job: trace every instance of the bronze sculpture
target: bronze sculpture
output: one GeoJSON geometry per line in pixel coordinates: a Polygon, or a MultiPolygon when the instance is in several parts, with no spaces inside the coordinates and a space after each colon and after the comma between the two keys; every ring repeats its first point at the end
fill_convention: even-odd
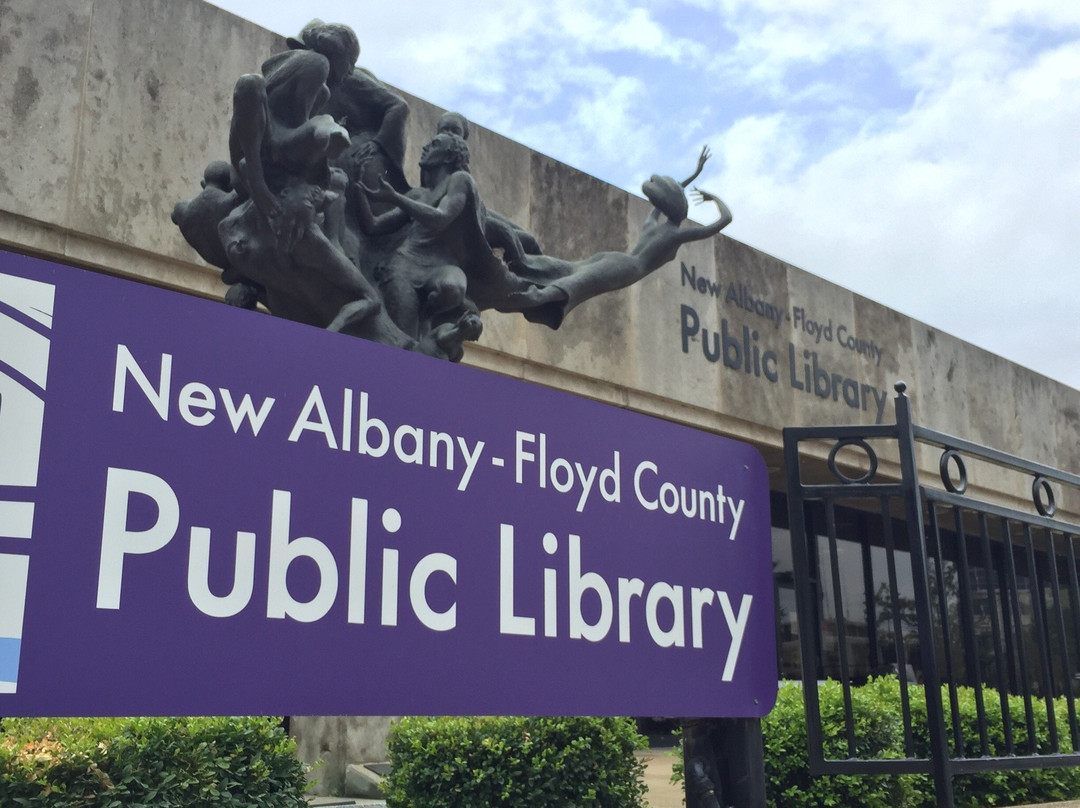
{"type": "Polygon", "coordinates": [[[732,220],[729,210],[716,196],[695,188],[699,201],[713,201],[721,216],[711,225],[684,224],[687,210],[685,188],[697,177],[709,154],[703,149],[695,173],[683,182],[655,175],[643,188],[654,207],[630,253],[604,252],[574,263],[543,254],[534,235],[506,217],[486,209],[468,167],[468,121],[458,113],[445,113],[421,156],[421,186],[409,189],[402,170],[408,109],[404,99],[355,64],[361,50],[352,29],[315,20],[288,42],[290,49],[266,59],[259,73],[242,76],[235,85],[228,162],[214,161],[206,170],[200,194],[176,205],[172,217],[186,239],[206,261],[221,269],[228,303],[253,309],[260,303],[275,315],[451,360],[461,360],[464,342],[480,337],[483,309],[520,312],[528,319],[557,329],[568,312],[586,299],[629,285],[674,259],[681,244],[715,235],[732,220]]]}

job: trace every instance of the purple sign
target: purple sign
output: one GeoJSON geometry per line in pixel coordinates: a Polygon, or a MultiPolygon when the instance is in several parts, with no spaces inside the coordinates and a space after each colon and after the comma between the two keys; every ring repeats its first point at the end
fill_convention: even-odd
{"type": "Polygon", "coordinates": [[[608,714],[752,717],[766,714],[776,697],[776,673],[768,484],[764,462],[754,447],[534,385],[176,293],[12,254],[0,253],[0,715],[269,714],[608,714]]]}

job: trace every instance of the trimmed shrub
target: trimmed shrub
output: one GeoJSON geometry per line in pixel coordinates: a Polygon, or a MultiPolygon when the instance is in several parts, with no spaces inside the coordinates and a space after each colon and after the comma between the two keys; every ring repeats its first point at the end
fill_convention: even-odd
{"type": "Polygon", "coordinates": [[[388,743],[392,769],[383,784],[389,808],[535,808],[644,808],[643,764],[633,753],[647,743],[628,718],[451,717],[447,718],[405,718],[392,729],[388,743]]]}
{"type": "MultiPolygon", "coordinates": [[[[981,808],[985,806],[1018,805],[1080,799],[1080,767],[1061,767],[1057,768],[1019,770],[960,776],[954,779],[957,808],[981,808]]],[[[958,694],[960,721],[964,752],[967,757],[982,756],[981,744],[976,718],[977,714],[974,691],[964,687],[958,694]]],[[[1006,756],[1000,697],[996,690],[984,689],[983,696],[988,726],[989,753],[995,756],[1006,756]]],[[[1008,712],[1011,719],[1014,749],[1018,755],[1029,754],[1029,740],[1023,697],[1013,695],[1007,698],[1008,712]]],[[[1036,698],[1032,702],[1035,730],[1035,751],[1041,754],[1052,754],[1046,701],[1036,698]]],[[[1064,697],[1052,700],[1059,734],[1058,747],[1063,754],[1074,750],[1068,727],[1068,714],[1064,697]]],[[[948,736],[952,744],[952,726],[947,690],[942,689],[948,736]]],[[[925,722],[925,712],[918,717],[925,722]]]]}
{"type": "MultiPolygon", "coordinates": [[[[809,775],[805,711],[801,686],[795,683],[782,684],[774,709],[762,720],[768,804],[771,808],[807,808],[821,806],[843,806],[847,808],[933,808],[935,804],[933,784],[929,775],[859,776],[831,775],[813,778],[809,775]]],[[[956,808],[986,808],[1080,799],[1080,766],[995,772],[958,776],[953,779],[956,808]]],[[[858,758],[899,758],[905,756],[899,682],[895,676],[885,676],[850,690],[858,758]]],[[[844,723],[843,692],[840,682],[829,680],[818,687],[825,755],[830,759],[848,758],[847,734],[844,723]]],[[[978,757],[983,754],[977,720],[975,692],[970,688],[959,688],[957,701],[965,757],[978,757]]],[[[1007,755],[999,695],[993,689],[983,689],[990,756],[1007,755]]],[[[919,686],[909,688],[915,756],[929,756],[925,693],[919,686]]],[[[1028,735],[1023,698],[1010,696],[1007,702],[1012,725],[1014,748],[1019,755],[1028,752],[1028,735]]],[[[1036,750],[1043,754],[1051,751],[1045,701],[1035,699],[1033,705],[1036,750]]],[[[1060,752],[1072,752],[1073,748],[1068,728],[1066,701],[1061,697],[1052,703],[1058,723],[1060,752]]],[[[943,687],[942,694],[950,746],[954,740],[948,690],[943,687]]],[[[681,779],[681,767],[677,767],[673,781],[681,779]]]]}
{"type": "Polygon", "coordinates": [[[202,718],[5,719],[0,727],[0,806],[64,808],[242,808],[305,808],[305,769],[295,756],[295,744],[273,718],[202,718]]]}
{"type": "MultiPolygon", "coordinates": [[[[853,808],[905,808],[924,805],[923,797],[934,797],[930,778],[920,775],[876,776],[838,776],[810,777],[809,771],[806,723],[802,688],[789,682],[780,686],[775,707],[762,721],[768,804],[774,808],[818,808],[822,806],[841,806],[853,808]]],[[[899,682],[883,678],[852,690],[852,705],[857,743],[855,752],[862,757],[887,758],[903,757],[903,726],[899,708],[899,682]],[[897,694],[892,702],[892,685],[897,694]]],[[[841,683],[829,680],[818,688],[825,753],[827,758],[848,758],[841,683]]]]}

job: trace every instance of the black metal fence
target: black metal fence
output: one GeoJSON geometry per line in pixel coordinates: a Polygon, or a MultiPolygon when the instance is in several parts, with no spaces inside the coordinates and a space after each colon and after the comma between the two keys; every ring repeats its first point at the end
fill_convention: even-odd
{"type": "Polygon", "coordinates": [[[1059,496],[1080,498],[1080,477],[915,425],[903,383],[896,385],[896,425],[784,429],[784,436],[799,645],[813,775],[927,773],[933,775],[938,805],[953,807],[953,777],[967,773],[1080,764],[1080,729],[1076,704],[1080,683],[1080,587],[1077,557],[1080,526],[1057,517],[1059,496]],[[853,712],[852,688],[875,673],[895,672],[900,684],[896,712],[903,720],[904,757],[885,759],[868,754],[853,712]],[[838,679],[843,688],[844,736],[841,753],[828,756],[822,734],[819,689],[825,679],[838,679]],[[1017,481],[1019,495],[1002,504],[977,497],[973,480],[981,473],[995,482],[984,490],[1001,490],[1000,481],[1017,481]],[[941,477],[928,485],[919,480],[917,456],[937,455],[941,477]],[[891,481],[879,469],[883,461],[900,470],[891,481]]]}

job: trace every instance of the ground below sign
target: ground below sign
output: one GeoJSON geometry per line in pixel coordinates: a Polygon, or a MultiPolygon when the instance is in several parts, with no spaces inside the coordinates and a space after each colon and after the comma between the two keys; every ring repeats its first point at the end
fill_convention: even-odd
{"type": "Polygon", "coordinates": [[[751,446],[503,377],[214,303],[16,255],[0,254],[0,715],[175,714],[597,714],[761,716],[775,699],[776,675],[767,474],[760,454],[751,446]]]}

